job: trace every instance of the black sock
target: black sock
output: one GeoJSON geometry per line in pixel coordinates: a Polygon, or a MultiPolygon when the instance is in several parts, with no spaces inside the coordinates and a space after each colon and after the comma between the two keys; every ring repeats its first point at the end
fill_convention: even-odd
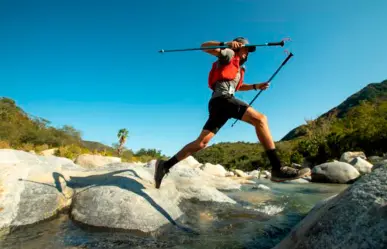
{"type": "Polygon", "coordinates": [[[269,149],[271,150],[267,150],[266,153],[269,159],[270,163],[272,167],[272,170],[278,170],[282,167],[281,162],[277,154],[276,149],[269,149]]]}
{"type": "Polygon", "coordinates": [[[179,162],[179,161],[176,156],[173,156],[173,157],[169,159],[169,160],[164,163],[164,167],[168,170],[174,166],[175,164],[179,162]]]}

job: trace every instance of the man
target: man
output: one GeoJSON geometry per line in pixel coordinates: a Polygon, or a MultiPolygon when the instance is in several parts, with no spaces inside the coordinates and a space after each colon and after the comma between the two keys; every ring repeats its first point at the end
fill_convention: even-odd
{"type": "Polygon", "coordinates": [[[222,46],[226,45],[230,48],[222,49],[208,49],[203,51],[217,57],[217,61],[213,63],[209,76],[208,86],[213,90],[212,95],[208,105],[209,111],[209,117],[197,139],[184,146],[180,151],[167,161],[159,160],[156,162],[154,179],[156,188],[160,187],[163,178],[175,164],[189,156],[195,152],[205,148],[209,142],[226,122],[231,118],[238,119],[254,126],[259,140],[264,147],[272,168],[271,172],[272,176],[270,180],[279,182],[287,180],[295,179],[310,175],[310,169],[303,169],[299,170],[282,165],[276,151],[275,145],[270,132],[266,116],[260,113],[244,102],[234,97],[235,91],[244,91],[262,89],[267,89],[270,83],[266,82],[255,84],[246,84],[243,82],[244,74],[244,63],[247,61],[249,53],[256,51],[256,47],[244,47],[248,42],[244,37],[239,37],[227,43],[221,42],[211,41],[203,43],[201,47],[218,46],[222,46]]]}

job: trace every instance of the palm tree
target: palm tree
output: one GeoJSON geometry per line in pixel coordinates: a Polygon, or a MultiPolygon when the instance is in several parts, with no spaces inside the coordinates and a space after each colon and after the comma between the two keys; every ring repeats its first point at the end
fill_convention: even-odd
{"type": "Polygon", "coordinates": [[[121,155],[123,147],[125,143],[128,136],[128,130],[124,128],[119,130],[117,135],[119,139],[119,145],[117,151],[119,156],[120,155],[121,155]]]}

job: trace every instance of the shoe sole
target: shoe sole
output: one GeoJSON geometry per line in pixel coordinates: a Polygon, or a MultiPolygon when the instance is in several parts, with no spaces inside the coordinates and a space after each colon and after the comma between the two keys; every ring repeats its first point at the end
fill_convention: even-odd
{"type": "Polygon", "coordinates": [[[311,175],[311,171],[307,172],[302,175],[291,178],[273,178],[272,176],[270,180],[274,182],[282,182],[286,181],[299,179],[305,177],[306,177],[311,175]]]}

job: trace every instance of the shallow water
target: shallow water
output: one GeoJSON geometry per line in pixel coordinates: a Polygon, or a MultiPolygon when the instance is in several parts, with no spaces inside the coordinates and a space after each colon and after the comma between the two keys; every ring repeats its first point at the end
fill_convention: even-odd
{"type": "Polygon", "coordinates": [[[257,183],[264,184],[272,190],[253,189],[251,185],[243,186],[241,191],[224,192],[239,203],[238,205],[218,204],[198,202],[194,200],[182,203],[181,208],[187,215],[177,221],[178,226],[168,225],[153,233],[149,234],[134,232],[92,228],[75,223],[69,219],[67,214],[63,214],[56,218],[30,227],[21,228],[15,231],[4,240],[0,242],[0,248],[9,249],[24,248],[28,249],[85,248],[153,248],[196,249],[212,248],[237,249],[258,248],[262,249],[271,248],[287,235],[293,226],[298,223],[317,202],[340,192],[345,189],[348,185],[324,184],[313,184],[273,183],[266,180],[257,180],[257,183]]]}

